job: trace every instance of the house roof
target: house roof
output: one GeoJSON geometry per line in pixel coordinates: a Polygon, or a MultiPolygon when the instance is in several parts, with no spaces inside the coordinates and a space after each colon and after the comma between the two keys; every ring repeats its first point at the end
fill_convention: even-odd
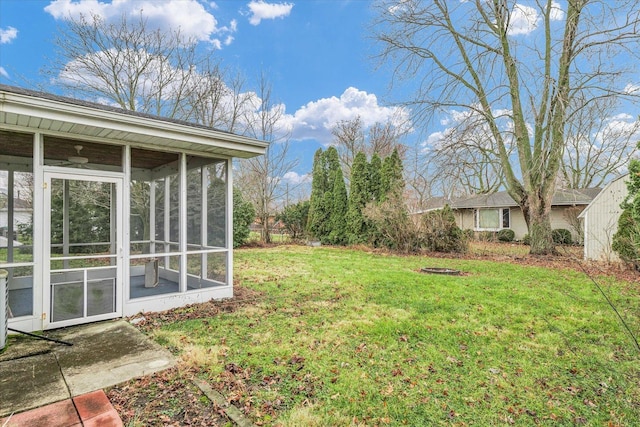
{"type": "Polygon", "coordinates": [[[63,137],[98,142],[121,142],[142,148],[166,150],[179,149],[196,154],[207,154],[231,157],[249,158],[265,153],[268,142],[242,136],[193,123],[135,112],[104,105],[6,85],[0,85],[0,124],[4,128],[17,130],[32,129],[63,137]]]}
{"type": "MultiPolygon", "coordinates": [[[[422,212],[443,208],[446,203],[453,209],[466,209],[489,208],[512,207],[517,207],[518,205],[512,197],[505,191],[495,192],[497,193],[473,195],[473,196],[451,199],[440,197],[430,199],[422,212]]],[[[600,192],[602,188],[596,187],[597,188],[577,189],[558,189],[555,194],[552,201],[552,206],[563,206],[588,205],[600,192]]]]}

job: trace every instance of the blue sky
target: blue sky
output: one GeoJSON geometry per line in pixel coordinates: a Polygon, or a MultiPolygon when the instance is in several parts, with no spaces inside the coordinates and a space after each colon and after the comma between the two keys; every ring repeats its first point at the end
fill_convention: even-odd
{"type": "Polygon", "coordinates": [[[91,12],[113,17],[142,9],[149,19],[161,26],[178,26],[201,40],[202,47],[214,49],[226,65],[236,67],[244,74],[249,82],[255,81],[262,70],[267,74],[273,88],[274,101],[285,104],[287,117],[292,129],[291,154],[302,161],[295,171],[299,176],[309,172],[314,151],[331,140],[330,129],[334,123],[360,115],[366,125],[386,120],[398,111],[384,100],[388,93],[389,75],[382,71],[375,71],[375,62],[370,58],[377,48],[367,36],[367,28],[373,17],[369,0],[304,0],[292,2],[251,0],[99,0],[0,0],[0,83],[28,87],[47,82],[40,72],[55,54],[52,41],[65,16],[91,12]]]}
{"type": "MultiPolygon", "coordinates": [[[[369,0],[0,0],[0,83],[26,87],[53,89],[40,73],[55,55],[52,41],[65,17],[91,13],[100,15],[108,22],[119,19],[122,14],[137,15],[141,11],[150,24],[163,29],[181,28],[183,33],[199,40],[200,47],[213,50],[225,65],[239,70],[246,76],[249,90],[255,90],[255,81],[263,71],[272,85],[272,101],[283,106],[285,124],[291,135],[290,156],[301,162],[285,179],[297,183],[310,171],[314,152],[320,147],[326,147],[332,140],[331,129],[336,123],[359,116],[366,127],[378,122],[410,120],[410,111],[392,105],[395,100],[407,100],[411,94],[409,87],[395,87],[392,94],[389,90],[391,78],[389,67],[376,70],[376,62],[370,58],[380,49],[369,37],[369,27],[376,15],[369,0]]],[[[426,128],[417,126],[402,142],[419,149],[421,155],[446,140],[451,131],[468,116],[468,111],[454,107],[433,118],[426,128]]],[[[636,141],[640,125],[636,109],[627,106],[602,117],[601,129],[576,141],[591,147],[613,137],[621,140],[636,141]]],[[[516,45],[529,46],[543,35],[540,12],[534,0],[515,1],[511,12],[509,33],[516,45]]],[[[561,29],[565,18],[566,0],[553,1],[552,22],[561,29]]],[[[637,74],[631,74],[617,82],[625,93],[640,93],[637,74]]],[[[463,12],[470,3],[453,1],[463,12]]],[[[504,105],[495,105],[496,109],[509,108],[504,105]]],[[[627,157],[632,152],[627,150],[622,152],[627,157]]]]}

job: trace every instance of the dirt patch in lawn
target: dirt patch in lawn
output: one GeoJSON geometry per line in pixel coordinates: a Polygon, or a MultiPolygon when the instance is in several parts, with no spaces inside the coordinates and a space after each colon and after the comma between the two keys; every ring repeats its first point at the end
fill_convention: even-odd
{"type": "Polygon", "coordinates": [[[112,388],[107,392],[107,396],[122,419],[124,425],[132,427],[163,426],[224,426],[231,425],[223,410],[207,398],[190,380],[192,376],[190,372],[182,371],[178,368],[172,368],[165,371],[138,379],[129,382],[112,388]]]}
{"type": "Polygon", "coordinates": [[[130,319],[135,326],[146,332],[157,329],[163,324],[192,319],[196,319],[212,317],[222,313],[228,313],[233,312],[239,308],[244,306],[251,305],[263,297],[262,293],[242,286],[236,283],[234,286],[234,297],[230,299],[217,301],[213,300],[204,303],[192,304],[180,308],[159,312],[151,312],[140,315],[134,316],[130,319]]]}

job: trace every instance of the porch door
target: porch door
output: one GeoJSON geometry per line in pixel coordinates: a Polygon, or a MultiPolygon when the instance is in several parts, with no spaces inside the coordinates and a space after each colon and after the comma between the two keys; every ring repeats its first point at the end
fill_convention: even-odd
{"type": "Polygon", "coordinates": [[[91,171],[71,172],[44,172],[45,207],[44,266],[44,296],[46,319],[43,319],[45,328],[54,328],[120,317],[122,313],[123,264],[122,260],[123,178],[104,172],[91,171]]]}

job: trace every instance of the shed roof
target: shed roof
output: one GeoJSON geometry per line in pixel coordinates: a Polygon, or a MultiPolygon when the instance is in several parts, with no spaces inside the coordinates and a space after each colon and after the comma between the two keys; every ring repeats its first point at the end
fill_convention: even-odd
{"type": "Polygon", "coordinates": [[[192,152],[230,157],[250,158],[264,153],[268,143],[263,141],[238,135],[193,123],[126,110],[114,107],[12,86],[0,85],[0,124],[5,128],[41,130],[47,134],[94,141],[129,143],[137,147],[152,149],[179,149],[192,152]]]}

